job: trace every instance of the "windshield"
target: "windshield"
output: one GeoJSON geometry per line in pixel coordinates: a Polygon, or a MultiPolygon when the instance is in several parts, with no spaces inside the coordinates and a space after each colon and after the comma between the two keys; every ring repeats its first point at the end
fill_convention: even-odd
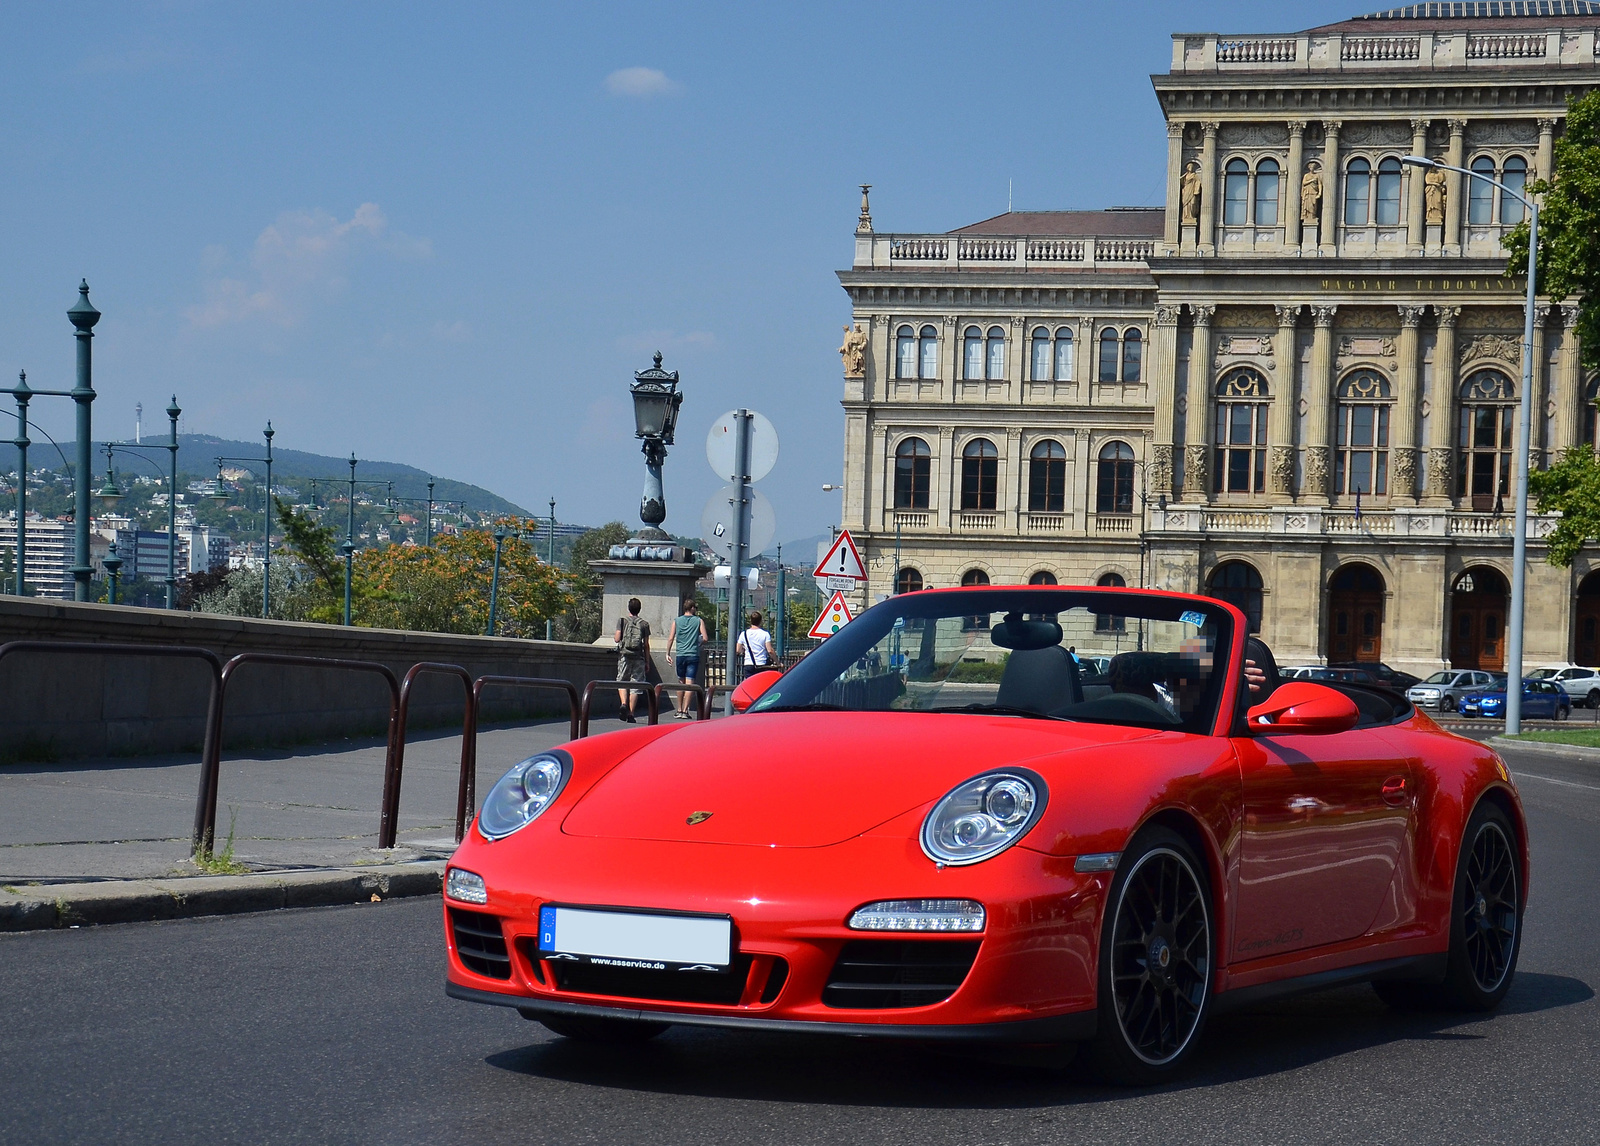
{"type": "Polygon", "coordinates": [[[872,711],[984,713],[1212,732],[1233,630],[1229,614],[1216,602],[1124,591],[1046,588],[926,592],[894,597],[862,613],[791,670],[752,706],[751,712],[820,708],[872,711]]]}
{"type": "Polygon", "coordinates": [[[1541,680],[1552,679],[1556,677],[1560,671],[1559,669],[1549,668],[1543,668],[1530,673],[1527,679],[1532,680],[1541,680]]]}
{"type": "Polygon", "coordinates": [[[1428,677],[1424,683],[1433,684],[1443,684],[1451,682],[1456,676],[1455,672],[1445,671],[1441,671],[1435,673],[1428,677]]]}

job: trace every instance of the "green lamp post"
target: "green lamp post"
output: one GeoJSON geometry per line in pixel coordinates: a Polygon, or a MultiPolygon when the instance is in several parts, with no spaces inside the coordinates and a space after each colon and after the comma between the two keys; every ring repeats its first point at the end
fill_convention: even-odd
{"type": "Polygon", "coordinates": [[[113,542],[110,546],[108,554],[103,563],[108,579],[108,604],[117,605],[119,572],[124,561],[118,556],[117,545],[113,542]]]}
{"type": "Polygon", "coordinates": [[[89,288],[85,278],[81,283],[79,301],[67,311],[77,341],[76,384],[70,395],[76,404],[77,470],[75,485],[75,563],[71,569],[74,580],[74,600],[88,601],[93,568],[90,562],[89,539],[90,517],[90,474],[92,462],[92,404],[96,396],[92,383],[92,348],[93,328],[102,316],[89,300],[89,288]]]}
{"type": "Polygon", "coordinates": [[[222,463],[226,461],[260,464],[265,465],[265,498],[263,514],[263,580],[262,619],[270,617],[271,530],[273,501],[272,490],[272,474],[273,460],[272,445],[275,432],[269,420],[263,432],[265,443],[265,456],[260,458],[219,456],[214,459],[218,467],[218,474],[212,497],[220,503],[225,503],[230,495],[225,486],[222,471],[222,463]]]}

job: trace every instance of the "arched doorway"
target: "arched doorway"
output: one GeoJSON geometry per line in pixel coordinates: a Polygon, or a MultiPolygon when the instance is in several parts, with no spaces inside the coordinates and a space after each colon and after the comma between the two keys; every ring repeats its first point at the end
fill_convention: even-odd
{"type": "Polygon", "coordinates": [[[1586,666],[1600,665],[1600,571],[1586,577],[1580,585],[1574,619],[1574,661],[1586,666]]]}
{"type": "Polygon", "coordinates": [[[1382,634],[1385,598],[1385,581],[1377,570],[1366,564],[1352,563],[1339,568],[1330,583],[1328,625],[1328,654],[1330,663],[1376,663],[1382,660],[1382,634]]]}
{"type": "Polygon", "coordinates": [[[1206,595],[1235,605],[1247,617],[1249,633],[1260,633],[1264,588],[1262,577],[1253,566],[1243,561],[1233,560],[1218,565],[1209,576],[1206,595]]]}
{"type": "Polygon", "coordinates": [[[1505,622],[1507,610],[1507,585],[1501,574],[1492,568],[1477,566],[1464,572],[1456,579],[1451,596],[1451,625],[1450,660],[1453,668],[1503,671],[1505,656],[1505,622]]]}

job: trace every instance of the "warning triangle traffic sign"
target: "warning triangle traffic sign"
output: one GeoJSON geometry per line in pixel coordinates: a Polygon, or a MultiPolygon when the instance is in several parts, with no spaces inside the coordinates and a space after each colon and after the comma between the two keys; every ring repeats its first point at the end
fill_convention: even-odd
{"type": "Polygon", "coordinates": [[[835,592],[815,621],[808,635],[812,638],[827,638],[851,621],[852,616],[841,592],[835,592]]]}
{"type": "Polygon", "coordinates": [[[846,577],[861,581],[868,579],[861,557],[849,532],[845,530],[841,533],[827,553],[819,562],[813,576],[819,578],[836,577],[846,577]]]}

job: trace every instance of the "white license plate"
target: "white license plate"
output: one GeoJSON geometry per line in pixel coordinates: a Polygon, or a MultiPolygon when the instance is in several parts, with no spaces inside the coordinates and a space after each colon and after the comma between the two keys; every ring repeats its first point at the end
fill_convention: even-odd
{"type": "Polygon", "coordinates": [[[731,921],[727,918],[667,915],[545,906],[540,911],[539,951],[557,956],[570,956],[601,964],[659,969],[671,966],[701,966],[720,969],[731,964],[731,921]]]}

